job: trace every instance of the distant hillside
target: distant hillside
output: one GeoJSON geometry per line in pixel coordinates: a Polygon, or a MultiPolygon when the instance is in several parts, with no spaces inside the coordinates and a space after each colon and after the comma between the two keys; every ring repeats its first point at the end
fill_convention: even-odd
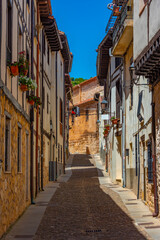
{"type": "Polygon", "coordinates": [[[79,78],[73,78],[72,76],[71,81],[73,86],[77,85],[85,81],[87,79],[79,78]]]}

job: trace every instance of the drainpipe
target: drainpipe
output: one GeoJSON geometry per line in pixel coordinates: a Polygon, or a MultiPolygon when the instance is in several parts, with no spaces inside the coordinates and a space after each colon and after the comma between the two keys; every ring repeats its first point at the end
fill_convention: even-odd
{"type": "MultiPolygon", "coordinates": [[[[37,1],[37,62],[36,75],[37,89],[36,94],[38,98],[39,96],[39,5],[37,1]]],[[[38,142],[39,130],[38,132],[39,128],[39,105],[37,106],[36,119],[36,196],[38,192],[38,142]]]]}
{"type": "Polygon", "coordinates": [[[158,193],[157,182],[157,171],[156,167],[157,169],[156,162],[156,140],[155,123],[155,105],[153,97],[154,99],[154,88],[152,85],[152,105],[151,103],[152,107],[152,150],[153,166],[153,176],[154,192],[154,211],[153,216],[156,217],[157,217],[159,213],[158,199],[158,195],[157,191],[158,193]]]}
{"type": "Polygon", "coordinates": [[[44,60],[43,56],[44,48],[44,43],[43,39],[44,40],[43,38],[44,36],[42,31],[42,76],[41,91],[42,100],[41,111],[41,190],[44,191],[43,186],[43,112],[44,96],[44,60]]]}
{"type": "MultiPolygon", "coordinates": [[[[34,124],[33,126],[34,120],[34,110],[33,105],[30,109],[30,127],[31,135],[30,156],[30,184],[31,200],[31,204],[34,204],[33,195],[34,197],[33,188],[33,154],[34,148],[33,150],[34,138],[34,124]]],[[[34,59],[33,61],[34,47],[34,16],[34,0],[32,0],[31,5],[31,74],[32,80],[34,77],[34,71],[33,67],[34,59]]]]}
{"type": "Polygon", "coordinates": [[[122,94],[123,92],[122,97],[122,120],[123,118],[122,123],[122,172],[123,184],[123,188],[127,187],[126,186],[126,156],[125,152],[126,146],[126,135],[125,137],[126,131],[126,124],[125,126],[126,121],[126,117],[125,100],[125,57],[123,57],[123,66],[122,83],[122,94]]]}

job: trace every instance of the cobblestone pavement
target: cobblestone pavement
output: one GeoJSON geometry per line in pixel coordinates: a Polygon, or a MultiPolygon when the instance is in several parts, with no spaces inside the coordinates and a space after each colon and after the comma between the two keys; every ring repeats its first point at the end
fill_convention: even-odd
{"type": "Polygon", "coordinates": [[[132,220],[129,216],[126,208],[118,195],[109,188],[104,192],[102,188],[100,187],[98,179],[98,173],[90,156],[84,155],[75,155],[72,164],[72,175],[67,183],[61,183],[59,187],[48,205],[46,211],[36,234],[33,240],[39,240],[43,239],[47,240],[51,239],[58,240],[73,240],[77,239],[84,240],[88,239],[107,240],[107,239],[114,240],[136,240],[140,239],[141,240],[148,239],[140,229],[137,229],[132,220]]]}

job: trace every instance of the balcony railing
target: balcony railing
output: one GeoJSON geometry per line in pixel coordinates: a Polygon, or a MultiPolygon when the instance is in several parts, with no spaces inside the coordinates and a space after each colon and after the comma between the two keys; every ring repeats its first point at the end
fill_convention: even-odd
{"type": "Polygon", "coordinates": [[[119,17],[118,17],[114,27],[113,34],[113,45],[115,45],[115,44],[118,40],[122,33],[124,29],[124,23],[126,19],[133,19],[133,12],[131,6],[130,6],[126,3],[124,7],[122,9],[119,17]]]}

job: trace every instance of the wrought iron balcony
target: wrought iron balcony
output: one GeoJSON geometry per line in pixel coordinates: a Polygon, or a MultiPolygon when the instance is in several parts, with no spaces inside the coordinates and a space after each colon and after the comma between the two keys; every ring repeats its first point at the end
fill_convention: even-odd
{"type": "Polygon", "coordinates": [[[124,30],[127,25],[127,20],[132,20],[133,18],[133,13],[131,3],[133,1],[127,1],[123,7],[122,8],[120,14],[117,19],[115,23],[115,25],[113,31],[113,46],[117,45],[116,44],[119,40],[122,35],[124,30]]]}

